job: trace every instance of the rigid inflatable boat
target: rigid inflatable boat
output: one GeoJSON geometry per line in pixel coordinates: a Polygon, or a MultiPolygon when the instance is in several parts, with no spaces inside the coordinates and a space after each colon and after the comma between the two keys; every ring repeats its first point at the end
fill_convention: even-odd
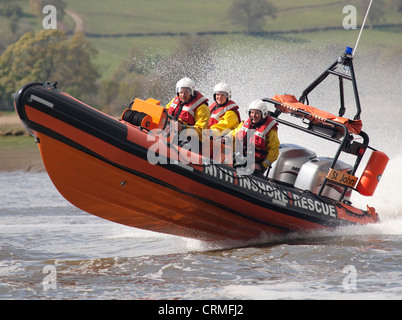
{"type": "Polygon", "coordinates": [[[280,150],[280,156],[264,178],[240,173],[227,159],[227,152],[211,139],[212,149],[219,153],[200,154],[179,145],[167,135],[159,134],[170,120],[164,107],[156,99],[135,100],[118,120],[80,101],[60,90],[52,83],[30,83],[24,86],[14,95],[15,107],[25,129],[34,137],[39,147],[46,170],[58,191],[75,206],[91,214],[120,224],[157,232],[209,241],[258,239],[263,236],[338,227],[343,225],[376,223],[380,218],[373,207],[360,209],[353,206],[350,199],[352,191],[367,196],[372,196],[389,158],[385,154],[369,146],[369,136],[362,130],[361,111],[353,64],[353,56],[349,48],[304,91],[299,99],[292,95],[280,95],[261,99],[272,104],[271,116],[278,122],[298,134],[302,132],[339,145],[333,158],[321,157],[313,151],[299,145],[282,143],[280,150]],[[334,115],[309,105],[307,95],[329,76],[339,77],[340,106],[339,115],[334,115]],[[344,117],[345,107],[343,81],[352,81],[357,111],[353,120],[344,117]],[[360,176],[355,175],[364,156],[370,158],[360,176]],[[341,153],[353,157],[353,165],[339,159],[341,153]],[[343,72],[343,67],[347,67],[348,73],[343,72]]]}

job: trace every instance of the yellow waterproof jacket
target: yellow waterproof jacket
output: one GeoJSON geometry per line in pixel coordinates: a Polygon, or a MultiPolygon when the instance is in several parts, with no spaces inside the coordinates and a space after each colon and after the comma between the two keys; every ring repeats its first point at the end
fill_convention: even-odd
{"type": "Polygon", "coordinates": [[[219,119],[219,122],[211,126],[210,128],[214,137],[222,136],[229,133],[229,131],[230,131],[237,128],[239,124],[239,120],[237,115],[236,112],[229,110],[219,119]]]}
{"type": "MultiPolygon", "coordinates": [[[[203,129],[207,129],[210,116],[210,111],[208,105],[204,103],[197,108],[195,112],[194,117],[195,124],[191,127],[195,129],[197,131],[200,141],[202,141],[202,131],[203,129]]],[[[175,98],[174,98],[167,104],[166,108],[168,109],[175,98]]],[[[189,124],[182,122],[184,121],[179,121],[183,124],[187,125],[189,124]]]]}

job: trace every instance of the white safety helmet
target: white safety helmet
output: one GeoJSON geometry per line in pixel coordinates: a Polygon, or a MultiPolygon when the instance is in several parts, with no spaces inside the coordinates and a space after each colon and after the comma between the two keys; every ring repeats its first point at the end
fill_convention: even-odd
{"type": "Polygon", "coordinates": [[[247,110],[248,115],[252,109],[259,110],[262,112],[262,118],[266,118],[269,110],[268,103],[261,100],[255,100],[248,105],[247,110]]]}
{"type": "Polygon", "coordinates": [[[232,92],[230,88],[226,83],[222,82],[220,82],[214,86],[213,93],[214,99],[215,101],[215,97],[216,93],[221,92],[225,92],[226,94],[227,99],[230,100],[231,98],[232,92]]]}
{"type": "Polygon", "coordinates": [[[194,82],[189,78],[185,77],[184,77],[177,82],[176,87],[176,92],[178,95],[180,88],[189,88],[191,91],[191,95],[194,96],[195,86],[194,82]]]}

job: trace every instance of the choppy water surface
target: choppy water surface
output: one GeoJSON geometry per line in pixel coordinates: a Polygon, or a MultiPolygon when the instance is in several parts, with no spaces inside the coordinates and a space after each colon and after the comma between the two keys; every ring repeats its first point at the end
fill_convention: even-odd
{"type": "MultiPolygon", "coordinates": [[[[361,50],[355,65],[361,94],[363,128],[370,136],[371,144],[388,155],[391,159],[374,197],[352,199],[355,205],[362,208],[367,204],[376,208],[382,220],[380,224],[340,228],[332,232],[324,231],[266,240],[264,244],[250,244],[240,249],[237,243],[207,244],[198,241],[148,232],[115,224],[90,215],[72,206],[60,196],[45,173],[0,173],[0,299],[351,299],[400,299],[402,295],[402,213],[401,180],[402,148],[400,123],[401,115],[400,100],[401,66],[381,64],[381,55],[374,56],[361,50]]],[[[232,87],[233,99],[240,104],[243,116],[247,103],[258,97],[264,97],[279,93],[299,93],[342,52],[316,52],[307,54],[283,45],[280,50],[263,44],[242,50],[234,45],[232,50],[222,52],[214,63],[214,68],[201,74],[203,79],[196,79],[198,88],[212,99],[212,86],[219,81],[225,81],[232,87]]],[[[321,108],[332,107],[337,113],[338,98],[334,99],[326,94],[339,85],[336,81],[333,86],[324,86],[320,93],[311,97],[311,104],[321,108]]],[[[321,146],[309,140],[298,141],[299,135],[280,126],[280,142],[297,143],[315,150],[321,146]]],[[[325,146],[316,152],[318,156],[333,156],[325,146]]]]}
{"type": "Polygon", "coordinates": [[[402,295],[402,219],[399,211],[386,213],[381,224],[367,226],[342,228],[332,232],[319,232],[307,235],[297,235],[276,239],[267,239],[268,243],[240,248],[205,244],[198,241],[158,234],[118,225],[95,217],[72,206],[60,196],[45,173],[14,172],[10,173],[0,173],[0,298],[5,299],[311,299],[399,299],[402,295]]]}

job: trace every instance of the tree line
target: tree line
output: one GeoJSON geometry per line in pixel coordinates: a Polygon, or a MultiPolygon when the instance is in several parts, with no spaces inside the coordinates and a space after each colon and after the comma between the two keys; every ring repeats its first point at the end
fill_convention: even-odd
{"type": "Polygon", "coordinates": [[[96,82],[101,75],[91,61],[97,51],[85,38],[83,34],[76,34],[70,38],[63,31],[55,30],[43,30],[37,33],[31,32],[26,33],[15,43],[7,47],[6,51],[0,56],[0,109],[11,109],[13,105],[12,98],[12,94],[25,84],[34,81],[59,81],[63,83],[63,88],[71,94],[78,98],[89,99],[95,92],[96,82]]]}
{"type": "MultiPolygon", "coordinates": [[[[109,79],[100,82],[100,73],[92,62],[97,53],[97,49],[92,46],[81,32],[70,37],[65,32],[58,30],[43,30],[36,33],[32,32],[25,33],[14,43],[10,44],[0,57],[0,109],[13,109],[12,94],[24,84],[34,81],[58,81],[60,89],[95,106],[101,106],[109,111],[114,112],[135,97],[145,98],[150,96],[162,100],[171,95],[176,79],[185,76],[195,77],[202,72],[202,68],[210,61],[211,38],[207,36],[187,35],[180,38],[178,49],[166,56],[147,56],[137,48],[133,48],[130,56],[123,60],[115,74],[109,79]],[[187,64],[187,69],[183,71],[180,65],[187,64]],[[175,74],[173,81],[170,74],[175,74]]],[[[266,0],[235,0],[232,7],[228,11],[230,19],[235,23],[243,24],[250,31],[258,31],[262,29],[265,16],[276,9],[266,0]]],[[[39,16],[43,16],[42,11],[44,5],[49,4],[57,7],[58,21],[62,20],[66,3],[62,0],[29,0],[32,12],[39,16]]],[[[22,11],[18,4],[14,4],[9,0],[3,0],[0,9],[0,13],[16,19],[10,19],[10,28],[16,33],[18,26],[18,19],[21,15],[22,11]]]]}
{"type": "Polygon", "coordinates": [[[93,47],[83,33],[77,33],[70,37],[62,30],[42,30],[38,33],[30,32],[26,33],[16,42],[8,47],[0,57],[0,110],[13,110],[12,94],[25,84],[34,81],[43,81],[58,82],[60,89],[87,103],[112,113],[116,113],[122,110],[136,97],[145,99],[151,97],[158,99],[162,101],[174,93],[174,86],[177,79],[184,76],[195,77],[203,72],[204,66],[212,60],[210,56],[212,45],[211,38],[204,36],[189,36],[180,38],[178,48],[169,54],[157,56],[147,55],[139,49],[133,48],[130,54],[121,63],[114,75],[109,79],[100,81],[101,75],[92,60],[97,54],[97,49],[93,47]]]}

